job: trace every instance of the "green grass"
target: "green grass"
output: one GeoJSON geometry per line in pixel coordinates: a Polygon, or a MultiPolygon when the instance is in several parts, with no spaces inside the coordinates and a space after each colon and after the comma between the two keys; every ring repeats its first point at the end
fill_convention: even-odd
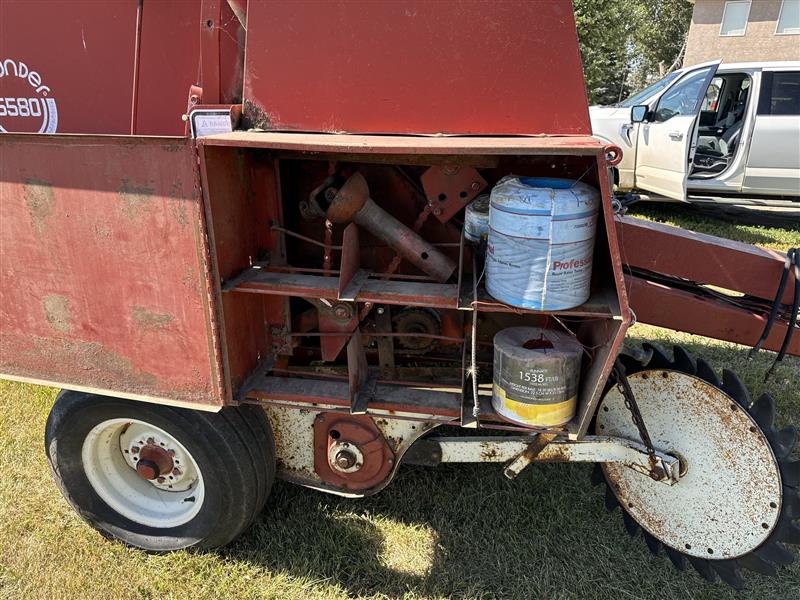
{"type": "Polygon", "coordinates": [[[800,220],[793,224],[787,219],[785,225],[778,227],[770,227],[739,223],[734,218],[714,219],[702,213],[695,206],[676,204],[652,204],[636,204],[631,208],[630,215],[676,226],[702,233],[713,235],[784,252],[791,247],[800,247],[800,220]]]}
{"type": "MultiPolygon", "coordinates": [[[[505,480],[498,465],[445,466],[434,469],[406,467],[386,490],[369,499],[348,500],[277,482],[264,512],[253,527],[233,545],[217,552],[152,555],[105,540],[82,522],[64,502],[51,481],[43,452],[42,433],[55,390],[3,381],[0,385],[0,599],[100,598],[400,598],[647,599],[731,599],[743,597],[721,584],[709,585],[692,572],[677,574],[665,557],[652,557],[640,538],[630,539],[623,530],[621,516],[605,512],[601,491],[589,485],[587,465],[535,465],[514,481],[505,480]]],[[[667,346],[677,343],[739,373],[755,394],[767,391],[776,397],[780,422],[800,421],[800,359],[787,359],[767,386],[761,379],[774,354],[765,353],[747,362],[747,348],[638,324],[630,331],[629,344],[654,339],[667,346]]],[[[644,209],[647,217],[781,249],[800,244],[800,231],[736,226],[682,214],[681,209],[644,209]]],[[[787,599],[800,597],[800,566],[783,569],[775,579],[747,574],[747,599],[787,599]]]]}

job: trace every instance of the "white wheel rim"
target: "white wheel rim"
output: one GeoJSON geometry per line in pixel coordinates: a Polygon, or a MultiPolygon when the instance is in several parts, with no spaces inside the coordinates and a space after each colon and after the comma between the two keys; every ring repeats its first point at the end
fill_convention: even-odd
{"type": "MultiPolygon", "coordinates": [[[[776,526],[781,512],[782,486],[779,468],[768,440],[749,414],[723,391],[692,375],[669,370],[649,370],[631,375],[628,379],[655,449],[678,456],[686,463],[686,472],[674,487],[657,483],[621,464],[609,463],[602,465],[610,486],[622,506],[646,530],[661,542],[685,554],[710,560],[731,559],[749,553],[766,541],[776,526]]],[[[639,440],[638,431],[619,391],[615,387],[605,396],[597,417],[598,433],[639,440]]]]}
{"type": "Polygon", "coordinates": [[[119,514],[139,524],[156,528],[170,528],[185,524],[197,515],[203,505],[205,488],[201,472],[194,458],[178,440],[162,429],[146,422],[133,419],[112,419],[103,422],[94,427],[84,440],[81,456],[84,471],[94,490],[106,504],[119,514]],[[174,469],[162,475],[161,480],[145,480],[137,474],[136,466],[141,448],[149,445],[166,450],[171,454],[174,469]]]}

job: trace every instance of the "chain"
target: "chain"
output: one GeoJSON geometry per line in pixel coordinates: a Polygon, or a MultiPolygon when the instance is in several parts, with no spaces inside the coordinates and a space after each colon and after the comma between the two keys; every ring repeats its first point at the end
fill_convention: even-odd
{"type": "Polygon", "coordinates": [[[617,383],[617,387],[623,397],[626,408],[630,411],[631,415],[632,421],[637,428],[640,438],[647,449],[651,464],[654,465],[656,460],[655,450],[641,414],[633,392],[627,379],[626,370],[621,361],[617,359],[612,370],[617,383]]]}

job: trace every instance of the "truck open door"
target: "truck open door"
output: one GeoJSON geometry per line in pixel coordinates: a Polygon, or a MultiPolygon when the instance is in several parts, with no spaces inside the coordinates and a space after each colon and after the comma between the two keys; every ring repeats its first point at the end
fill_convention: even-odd
{"type": "Polygon", "coordinates": [[[637,188],[679,200],[685,200],[687,180],[696,144],[696,128],[700,108],[707,89],[717,70],[720,60],[700,65],[686,73],[660,97],[654,107],[634,106],[631,112],[632,122],[639,122],[635,171],[635,184],[637,188]]]}

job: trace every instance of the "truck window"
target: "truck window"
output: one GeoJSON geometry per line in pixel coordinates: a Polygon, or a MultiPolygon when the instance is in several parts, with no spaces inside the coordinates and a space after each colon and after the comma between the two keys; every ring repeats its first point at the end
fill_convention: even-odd
{"type": "Polygon", "coordinates": [[[672,83],[681,73],[680,71],[673,71],[660,80],[631,96],[619,104],[620,107],[627,108],[646,103],[649,99],[672,83]]]}
{"type": "Polygon", "coordinates": [[[785,116],[800,116],[800,72],[762,72],[762,78],[761,93],[758,108],[758,115],[785,116]]]}
{"type": "Polygon", "coordinates": [[[704,90],[700,89],[705,83],[711,67],[707,67],[693,72],[689,74],[670,89],[660,98],[655,113],[655,122],[663,122],[679,115],[690,115],[697,112],[698,104],[704,97],[704,90]]]}
{"type": "Polygon", "coordinates": [[[701,112],[711,112],[716,113],[719,109],[719,100],[722,94],[722,90],[724,85],[724,81],[722,77],[715,77],[706,91],[701,107],[701,112]]]}

